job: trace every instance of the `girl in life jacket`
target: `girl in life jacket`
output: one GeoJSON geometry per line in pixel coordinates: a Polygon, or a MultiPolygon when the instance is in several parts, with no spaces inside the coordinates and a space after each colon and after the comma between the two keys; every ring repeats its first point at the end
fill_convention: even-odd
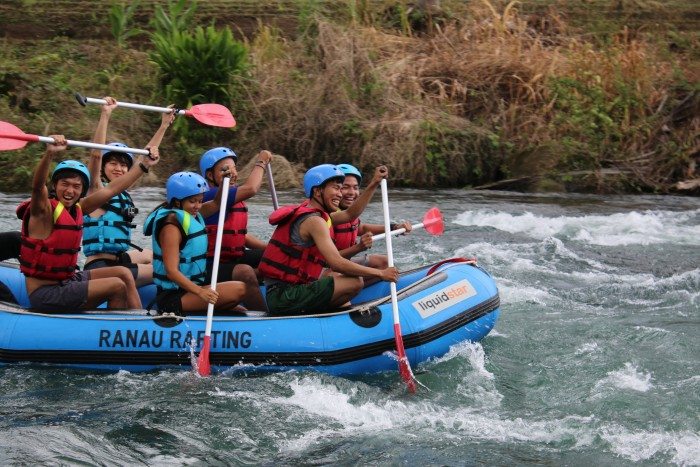
{"type": "MultiPolygon", "coordinates": [[[[372,247],[373,243],[372,236],[377,234],[384,233],[385,229],[383,224],[371,224],[360,222],[359,217],[349,223],[341,224],[334,224],[335,244],[343,258],[351,259],[355,263],[374,268],[383,269],[388,268],[388,259],[386,255],[374,254],[360,254],[372,247]]],[[[359,170],[351,164],[344,163],[337,166],[345,175],[341,191],[342,197],[339,206],[341,210],[347,210],[356,201],[360,194],[360,187],[362,176],[359,170]]],[[[391,223],[391,230],[402,228],[406,229],[406,234],[412,230],[411,224],[405,220],[398,223],[391,223]]],[[[376,281],[370,278],[365,278],[365,286],[376,281]]]]}
{"type": "Polygon", "coordinates": [[[152,237],[153,259],[153,277],[158,289],[156,300],[159,313],[192,314],[206,312],[208,304],[214,304],[216,310],[233,310],[246,296],[246,285],[239,281],[224,281],[216,284],[216,290],[211,288],[206,261],[208,242],[204,216],[210,216],[220,210],[221,190],[218,190],[216,197],[208,202],[203,202],[204,194],[208,189],[207,183],[200,175],[190,172],[178,172],[170,177],[166,184],[167,202],[156,208],[147,218],[144,225],[144,234],[152,237]]]}
{"type": "MultiPolygon", "coordinates": [[[[204,202],[214,198],[225,177],[230,177],[231,181],[228,198],[222,238],[218,276],[225,280],[236,280],[244,282],[247,288],[245,303],[250,308],[258,310],[266,310],[266,304],[260,292],[258,277],[255,270],[258,266],[263,252],[267,244],[247,231],[248,217],[248,209],[245,202],[259,191],[266,168],[272,156],[269,151],[263,150],[256,157],[256,162],[244,184],[236,185],[238,174],[236,167],[238,158],[234,151],[225,147],[218,147],[205,151],[200,160],[200,171],[210,187],[204,195],[204,202]]],[[[213,262],[214,250],[218,221],[218,212],[213,215],[205,218],[208,240],[207,262],[210,269],[213,262]]]]}
{"type": "MultiPolygon", "coordinates": [[[[111,199],[94,212],[84,216],[83,249],[86,259],[84,269],[89,270],[121,264],[130,270],[138,286],[146,285],[152,282],[152,251],[143,249],[132,243],[132,231],[136,226],[133,222],[135,216],[138,212],[129,193],[125,191],[111,199]]],[[[133,166],[133,154],[106,150],[92,150],[89,165],[92,182],[89,193],[98,190],[111,181],[124,175],[133,166]]],[[[99,144],[105,144],[108,124],[112,112],[117,105],[116,101],[110,96],[104,98],[107,102],[102,108],[100,119],[93,140],[99,144]]],[[[174,119],[174,112],[163,114],[161,125],[148,144],[149,147],[158,146],[161,142],[165,132],[174,119]]],[[[123,143],[113,142],[108,146],[127,147],[123,143]]]]}

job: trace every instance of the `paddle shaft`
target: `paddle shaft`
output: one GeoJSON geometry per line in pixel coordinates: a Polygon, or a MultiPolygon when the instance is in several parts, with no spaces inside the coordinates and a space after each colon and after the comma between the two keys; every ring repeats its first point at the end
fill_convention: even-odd
{"type": "MultiPolygon", "coordinates": [[[[400,322],[396,284],[395,282],[390,282],[390,290],[392,306],[392,312],[394,327],[395,340],[399,362],[399,371],[401,376],[407,384],[409,392],[414,393],[416,389],[415,383],[405,351],[403,341],[400,322]]],[[[382,202],[385,232],[390,232],[390,219],[388,197],[388,192],[386,179],[382,179],[380,184],[381,188],[382,202]]],[[[392,235],[386,236],[388,267],[394,267],[393,251],[392,244],[392,235]]]]}
{"type": "MultiPolygon", "coordinates": [[[[406,228],[402,228],[394,230],[393,230],[389,232],[391,236],[395,236],[400,235],[406,232],[406,228]]],[[[373,236],[372,235],[372,240],[375,241],[380,240],[386,237],[388,235],[385,233],[380,233],[382,234],[377,234],[373,236]]],[[[418,223],[420,224],[413,225],[412,228],[414,229],[418,229],[423,228],[425,224],[423,223],[418,223]]]]}
{"type": "MultiPolygon", "coordinates": [[[[168,113],[172,111],[172,108],[155,106],[146,105],[133,103],[121,102],[117,101],[116,105],[119,107],[134,109],[139,110],[150,111],[164,113],[168,113]]],[[[88,97],[83,97],[82,100],[86,103],[104,105],[108,103],[105,99],[101,99],[88,97]]],[[[187,115],[188,110],[176,110],[177,115],[187,115]]]]}
{"type": "MultiPolygon", "coordinates": [[[[221,246],[223,233],[223,227],[227,209],[226,210],[230,181],[230,177],[225,177],[223,180],[222,193],[219,211],[217,230],[212,270],[211,282],[210,287],[215,290],[218,278],[218,270],[220,259],[221,246]]],[[[213,319],[214,305],[215,304],[209,303],[207,309],[207,314],[205,332],[205,337],[209,337],[211,333],[213,319]]]]}
{"type": "Polygon", "coordinates": [[[274,210],[279,209],[279,205],[275,186],[271,167],[271,163],[268,163],[266,172],[270,191],[274,210]]]}
{"type": "MultiPolygon", "coordinates": [[[[118,152],[144,155],[148,155],[150,154],[149,150],[107,145],[73,140],[65,140],[68,146],[82,147],[87,148],[105,150],[112,152],[118,152]]],[[[41,142],[49,144],[55,143],[55,139],[50,137],[28,134],[0,134],[0,138],[8,138],[32,142],[41,142]]]]}

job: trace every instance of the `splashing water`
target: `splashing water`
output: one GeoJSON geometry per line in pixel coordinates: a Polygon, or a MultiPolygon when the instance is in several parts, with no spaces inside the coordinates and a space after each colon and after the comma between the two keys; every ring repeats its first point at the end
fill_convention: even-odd
{"type": "MultiPolygon", "coordinates": [[[[447,355],[413,368],[419,381],[430,388],[410,397],[403,389],[397,372],[349,378],[299,372],[246,376],[245,367],[203,379],[188,371],[107,375],[22,366],[0,367],[0,430],[0,464],[289,464],[452,465],[477,464],[624,465],[630,463],[700,465],[700,199],[642,196],[525,195],[454,190],[393,190],[391,214],[413,221],[436,204],[446,217],[445,234],[436,239],[418,231],[395,239],[395,262],[401,270],[453,256],[477,256],[481,265],[494,276],[501,292],[502,313],[494,331],[481,342],[455,345],[447,355]]],[[[261,193],[249,202],[249,230],[265,240],[271,234],[269,194],[261,193]]],[[[137,189],[132,194],[141,211],[135,223],[142,224],[146,214],[163,199],[163,190],[137,189]]],[[[8,228],[20,227],[10,211],[23,196],[1,196],[0,217],[8,228]]],[[[372,202],[362,216],[364,222],[381,223],[381,206],[372,202]]],[[[281,204],[298,202],[299,192],[279,192],[281,204]]],[[[135,242],[147,247],[149,240],[136,231],[135,242]]],[[[195,366],[195,342],[188,347],[195,366]]],[[[380,244],[371,253],[382,253],[380,244]]]]}

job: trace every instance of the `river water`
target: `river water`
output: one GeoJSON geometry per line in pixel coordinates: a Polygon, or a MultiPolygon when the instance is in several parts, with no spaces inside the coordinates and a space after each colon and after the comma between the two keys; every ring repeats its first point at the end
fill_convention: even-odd
{"type": "MultiPolygon", "coordinates": [[[[298,372],[245,377],[224,374],[202,379],[189,371],[142,374],[101,374],[21,366],[0,368],[0,464],[277,464],[470,465],[479,464],[658,465],[700,465],[700,200],[696,198],[637,196],[529,195],[493,192],[391,190],[392,218],[419,221],[430,206],[439,206],[446,218],[445,236],[433,238],[422,232],[395,239],[395,261],[402,269],[453,256],[473,256],[495,276],[501,293],[502,315],[493,332],[481,342],[456,346],[444,357],[415,369],[425,389],[408,396],[396,372],[350,379],[298,372]]],[[[261,193],[250,203],[252,231],[267,240],[272,230],[265,220],[271,209],[267,193],[261,193]]],[[[132,193],[141,210],[137,222],[163,198],[163,190],[142,187],[132,193]]],[[[0,216],[2,230],[19,228],[10,211],[22,196],[1,195],[0,216]]],[[[362,219],[381,223],[381,207],[378,194],[362,219]]],[[[281,192],[282,203],[297,201],[299,193],[281,192]]]]}

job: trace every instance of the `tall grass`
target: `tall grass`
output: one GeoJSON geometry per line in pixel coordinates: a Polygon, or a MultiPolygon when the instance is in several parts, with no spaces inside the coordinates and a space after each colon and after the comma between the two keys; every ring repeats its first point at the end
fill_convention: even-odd
{"type": "MultiPolygon", "coordinates": [[[[257,112],[264,124],[254,126],[257,140],[307,165],[323,162],[352,162],[368,172],[374,164],[387,163],[392,167],[393,182],[423,185],[472,186],[506,178],[525,176],[548,179],[561,187],[582,172],[590,175],[587,189],[637,189],[663,191],[687,169],[695,149],[692,134],[698,127],[697,117],[671,123],[675,107],[698,90],[678,79],[679,74],[692,84],[692,71],[683,65],[683,56],[667,56],[652,43],[623,29],[605,45],[577,34],[555,10],[531,18],[520,15],[514,2],[498,6],[485,0],[471,3],[468,11],[444,14],[432,33],[400,30],[387,31],[366,23],[366,18],[387,18],[381,14],[369,15],[357,1],[350,4],[352,21],[342,25],[315,15],[315,41],[312,49],[291,42],[274,44],[277,58],[260,64],[254,69],[257,112]],[[612,169],[622,177],[615,187],[601,179],[612,169]]],[[[265,44],[253,42],[253,55],[265,55],[265,44]]]]}

